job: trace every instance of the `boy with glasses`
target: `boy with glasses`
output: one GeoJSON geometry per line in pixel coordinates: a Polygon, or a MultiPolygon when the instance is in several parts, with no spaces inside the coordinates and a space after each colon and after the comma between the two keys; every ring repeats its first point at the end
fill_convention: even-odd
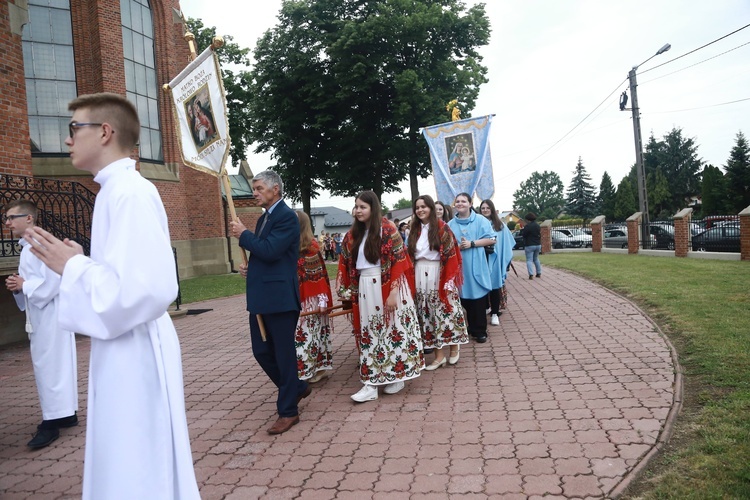
{"type": "Polygon", "coordinates": [[[19,273],[6,278],[6,288],[12,292],[20,309],[26,313],[26,329],[30,342],[30,350],[43,419],[34,436],[27,444],[32,449],[47,447],[59,437],[59,429],[78,425],[77,411],[78,407],[77,365],[75,340],[73,332],[58,327],[57,314],[60,276],[51,270],[31,252],[29,244],[24,237],[27,230],[35,225],[38,211],[36,205],[29,200],[19,199],[6,205],[3,223],[19,241],[22,248],[19,263],[19,273]]]}
{"type": "Polygon", "coordinates": [[[136,108],[124,96],[103,93],[80,96],[68,105],[73,114],[70,126],[71,137],[66,140],[74,167],[91,173],[101,187],[96,199],[92,221],[90,258],[83,255],[81,246],[68,240],[61,241],[43,230],[33,229],[32,251],[53,270],[61,275],[59,321],[62,326],[91,337],[88,415],[83,486],[83,499],[126,498],[162,498],[197,499],[199,495],[193,467],[185,410],[180,344],[167,309],[176,297],[178,286],[165,209],[156,187],[141,176],[130,156],[138,141],[140,129],[136,108]]]}

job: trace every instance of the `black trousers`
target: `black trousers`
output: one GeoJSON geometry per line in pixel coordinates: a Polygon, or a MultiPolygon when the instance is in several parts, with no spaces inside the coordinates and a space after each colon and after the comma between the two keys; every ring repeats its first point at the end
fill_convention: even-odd
{"type": "Polygon", "coordinates": [[[489,307],[491,310],[490,314],[499,315],[500,313],[501,289],[494,289],[490,291],[487,297],[489,307]]]}
{"type": "Polygon", "coordinates": [[[467,328],[469,335],[477,338],[486,337],[487,335],[486,296],[479,299],[467,299],[461,298],[461,303],[466,311],[467,328]]]}
{"type": "Polygon", "coordinates": [[[251,313],[249,319],[253,354],[258,363],[274,384],[278,387],[277,408],[280,417],[292,417],[298,415],[297,398],[307,387],[307,382],[298,380],[297,361],[295,343],[296,326],[300,311],[290,311],[281,313],[263,314],[262,318],[266,329],[267,339],[264,343],[261,337],[256,315],[251,313]]]}

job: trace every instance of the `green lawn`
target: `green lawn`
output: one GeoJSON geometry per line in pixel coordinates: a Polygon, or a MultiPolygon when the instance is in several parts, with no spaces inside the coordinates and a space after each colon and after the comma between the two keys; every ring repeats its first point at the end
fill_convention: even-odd
{"type": "Polygon", "coordinates": [[[541,256],[542,264],[568,270],[591,279],[628,297],[642,307],[660,326],[677,350],[684,377],[684,402],[673,436],[665,450],[630,489],[626,498],[693,499],[730,499],[750,498],[750,262],[720,261],[586,253],[562,253],[541,256]]]}
{"type": "MultiPolygon", "coordinates": [[[[700,260],[592,253],[560,253],[541,256],[542,264],[568,270],[586,277],[630,298],[645,310],[660,326],[677,350],[684,375],[684,400],[675,431],[668,445],[627,493],[627,498],[682,499],[735,499],[750,498],[750,262],[700,260]]],[[[244,280],[236,274],[184,280],[181,284],[184,303],[244,293],[244,280]]],[[[334,280],[336,265],[328,265],[329,273],[334,280]]],[[[515,266],[523,275],[523,267],[515,266]]]]}

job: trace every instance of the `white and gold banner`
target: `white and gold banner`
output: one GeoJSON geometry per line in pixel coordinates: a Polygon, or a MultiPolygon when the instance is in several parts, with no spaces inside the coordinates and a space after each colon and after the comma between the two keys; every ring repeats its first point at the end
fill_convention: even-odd
{"type": "Polygon", "coordinates": [[[175,78],[168,85],[172,100],[175,118],[179,126],[180,146],[183,160],[186,165],[217,176],[224,170],[230,147],[230,142],[226,100],[218,58],[212,49],[208,47],[175,78]]]}

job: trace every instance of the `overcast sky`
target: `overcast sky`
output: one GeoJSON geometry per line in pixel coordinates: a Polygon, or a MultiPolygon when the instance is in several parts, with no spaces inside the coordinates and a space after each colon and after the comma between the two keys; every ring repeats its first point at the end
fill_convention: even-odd
{"type": "MultiPolygon", "coordinates": [[[[659,140],[676,126],[697,143],[699,158],[718,167],[726,163],[738,131],[750,136],[750,27],[672,62],[668,62],[750,24],[750,0],[631,0],[620,2],[600,0],[489,0],[485,2],[492,29],[490,44],[481,49],[490,82],[482,86],[476,108],[463,117],[496,114],[490,139],[496,190],[493,199],[499,210],[511,210],[514,192],[535,171],[555,171],[567,189],[580,156],[597,189],[606,170],[616,186],[636,161],[631,113],[619,110],[618,97],[627,87],[627,73],[633,66],[642,64],[667,42],[673,48],[638,67],[638,92],[644,146],[652,133],[659,140]],[[574,127],[592,113],[578,128],[574,127]]],[[[241,2],[234,0],[180,0],[184,16],[202,19],[206,26],[217,26],[217,33],[231,35],[239,45],[253,49],[259,36],[276,24],[281,1],[241,2]]],[[[354,204],[352,199],[324,196],[312,201],[313,206],[333,205],[347,210],[354,204]]],[[[273,165],[270,157],[250,154],[249,161],[254,173],[273,165]]],[[[385,203],[391,207],[398,199],[410,197],[407,181],[401,185],[403,192],[383,195],[385,203]]],[[[432,177],[420,182],[420,193],[435,195],[432,177]]],[[[481,2],[468,0],[467,6],[481,2]]]]}

